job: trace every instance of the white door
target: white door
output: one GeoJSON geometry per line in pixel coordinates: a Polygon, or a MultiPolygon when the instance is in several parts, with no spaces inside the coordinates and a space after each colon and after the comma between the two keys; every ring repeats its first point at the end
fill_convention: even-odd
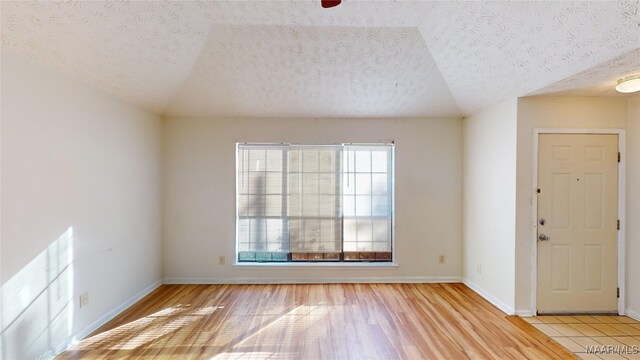
{"type": "Polygon", "coordinates": [[[539,313],[617,313],[617,271],[618,135],[582,134],[540,134],[539,139],[538,168],[538,208],[537,309],[539,313]]]}

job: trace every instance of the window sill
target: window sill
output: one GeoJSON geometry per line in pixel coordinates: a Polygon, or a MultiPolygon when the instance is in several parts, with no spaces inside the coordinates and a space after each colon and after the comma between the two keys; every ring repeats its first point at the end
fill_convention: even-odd
{"type": "Polygon", "coordinates": [[[285,262],[280,263],[270,262],[272,263],[266,262],[262,263],[258,262],[247,262],[245,263],[237,263],[233,264],[233,267],[242,268],[266,268],[264,267],[273,268],[325,268],[329,267],[340,268],[396,268],[400,265],[395,262],[355,262],[351,263],[343,262],[329,262],[325,263],[319,262],[303,262],[299,263],[285,262]]]}

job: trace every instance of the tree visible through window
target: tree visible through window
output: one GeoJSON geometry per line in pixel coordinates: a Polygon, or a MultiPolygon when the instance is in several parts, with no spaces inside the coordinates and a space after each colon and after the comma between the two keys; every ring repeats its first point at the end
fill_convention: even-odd
{"type": "Polygon", "coordinates": [[[372,261],[392,261],[393,170],[393,144],[359,145],[282,145],[238,144],[237,149],[237,247],[239,262],[372,261]]]}

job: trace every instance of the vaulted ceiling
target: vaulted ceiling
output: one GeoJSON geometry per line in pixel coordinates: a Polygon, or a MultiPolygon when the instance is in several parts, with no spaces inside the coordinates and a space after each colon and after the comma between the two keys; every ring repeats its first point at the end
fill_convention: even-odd
{"type": "Polygon", "coordinates": [[[41,64],[158,113],[173,116],[330,117],[456,117],[469,114],[508,97],[546,94],[620,96],[611,90],[617,78],[640,71],[640,1],[598,2],[472,2],[364,1],[346,0],[336,8],[324,9],[315,1],[205,2],[1,2],[1,36],[3,49],[23,54],[41,64]]]}

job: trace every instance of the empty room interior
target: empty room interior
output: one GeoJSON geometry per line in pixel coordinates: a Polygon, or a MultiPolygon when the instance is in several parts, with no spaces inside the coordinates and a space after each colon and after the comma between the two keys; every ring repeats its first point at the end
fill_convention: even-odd
{"type": "Polygon", "coordinates": [[[632,1],[556,2],[306,1],[235,1],[1,2],[0,127],[0,355],[2,359],[451,359],[640,359],[640,2],[632,1]]]}

